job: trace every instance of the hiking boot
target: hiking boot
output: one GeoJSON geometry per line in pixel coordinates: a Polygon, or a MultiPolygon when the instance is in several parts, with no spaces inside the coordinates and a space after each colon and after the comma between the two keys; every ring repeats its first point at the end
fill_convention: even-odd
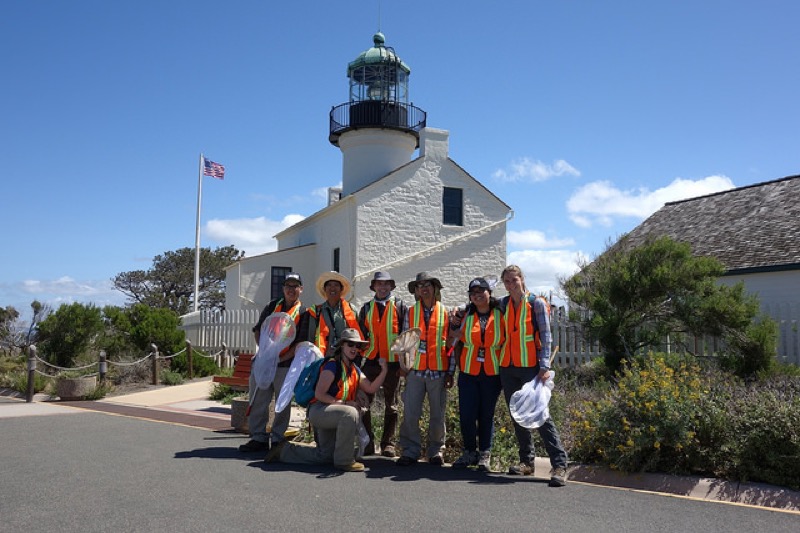
{"type": "Polygon", "coordinates": [[[365,464],[355,461],[349,464],[339,465],[335,465],[336,469],[346,472],[361,472],[365,470],[365,464]]]}
{"type": "Polygon", "coordinates": [[[238,450],[241,452],[248,452],[246,453],[255,452],[267,452],[270,448],[269,442],[265,442],[253,440],[251,440],[246,443],[239,446],[238,450]]]}
{"type": "Polygon", "coordinates": [[[566,468],[560,467],[556,467],[551,470],[551,478],[549,484],[550,487],[561,487],[565,486],[566,482],[567,474],[566,468]]]}
{"type": "Polygon", "coordinates": [[[281,441],[281,442],[274,444],[266,455],[264,460],[268,463],[275,462],[279,462],[280,460],[281,451],[284,445],[285,445],[285,441],[281,441]]]}
{"type": "Polygon", "coordinates": [[[526,462],[520,462],[519,464],[511,466],[508,471],[508,475],[523,475],[525,476],[533,474],[533,464],[526,462]]]}
{"type": "Polygon", "coordinates": [[[390,445],[382,446],[382,451],[381,456],[386,457],[393,458],[397,456],[395,447],[393,445],[389,444],[390,445]]]}
{"type": "Polygon", "coordinates": [[[395,462],[399,466],[409,466],[417,463],[417,459],[412,457],[406,456],[402,456],[395,462]]]}
{"type": "Polygon", "coordinates": [[[477,461],[477,470],[485,472],[491,472],[491,453],[488,451],[480,452],[479,457],[477,461]]]}
{"type": "Polygon", "coordinates": [[[443,466],[444,462],[443,457],[439,454],[429,458],[428,461],[429,465],[438,466],[443,466]]]}
{"type": "Polygon", "coordinates": [[[471,450],[466,450],[456,461],[452,463],[452,468],[457,468],[457,469],[470,467],[478,464],[478,455],[477,451],[471,450]]]}

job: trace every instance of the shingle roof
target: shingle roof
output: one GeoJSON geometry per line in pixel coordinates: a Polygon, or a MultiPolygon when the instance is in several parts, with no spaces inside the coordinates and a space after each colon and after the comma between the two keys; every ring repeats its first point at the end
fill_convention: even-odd
{"type": "Polygon", "coordinates": [[[676,240],[689,243],[696,255],[717,257],[729,271],[746,269],[771,270],[793,269],[800,267],[800,174],[780,179],[695,198],[668,203],[628,234],[626,246],[634,246],[642,243],[646,238],[666,235],[676,240]]]}

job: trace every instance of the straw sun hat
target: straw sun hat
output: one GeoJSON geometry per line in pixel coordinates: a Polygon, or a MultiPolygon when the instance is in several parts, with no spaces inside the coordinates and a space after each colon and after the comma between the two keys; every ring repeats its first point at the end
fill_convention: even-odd
{"type": "Polygon", "coordinates": [[[337,272],[331,271],[320,275],[316,283],[316,287],[318,294],[324,299],[328,299],[324,289],[325,283],[329,281],[338,281],[342,286],[342,297],[345,298],[350,291],[351,287],[349,280],[337,272]]]}

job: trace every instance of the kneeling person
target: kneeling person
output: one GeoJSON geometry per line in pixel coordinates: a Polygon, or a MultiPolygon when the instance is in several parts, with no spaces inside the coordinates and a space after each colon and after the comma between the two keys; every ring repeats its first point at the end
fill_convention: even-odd
{"type": "Polygon", "coordinates": [[[287,463],[310,464],[332,464],[338,469],[346,471],[364,471],[364,464],[355,461],[355,442],[362,408],[355,399],[359,389],[368,394],[376,394],[388,373],[385,359],[380,359],[381,372],[373,381],[365,377],[354,361],[368,344],[356,329],[346,328],[336,345],[333,357],[322,365],[315,393],[308,410],[308,418],[316,431],[318,444],[283,443],[272,448],[265,458],[267,462],[279,461],[287,463]]]}

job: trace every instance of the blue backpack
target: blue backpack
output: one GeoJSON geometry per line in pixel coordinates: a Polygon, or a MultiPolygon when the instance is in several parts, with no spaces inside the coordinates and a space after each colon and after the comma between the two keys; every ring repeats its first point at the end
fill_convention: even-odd
{"type": "Polygon", "coordinates": [[[308,407],[310,402],[315,396],[315,389],[321,373],[321,369],[324,363],[331,358],[319,358],[303,369],[294,388],[294,392],[295,402],[302,407],[308,407]]]}

